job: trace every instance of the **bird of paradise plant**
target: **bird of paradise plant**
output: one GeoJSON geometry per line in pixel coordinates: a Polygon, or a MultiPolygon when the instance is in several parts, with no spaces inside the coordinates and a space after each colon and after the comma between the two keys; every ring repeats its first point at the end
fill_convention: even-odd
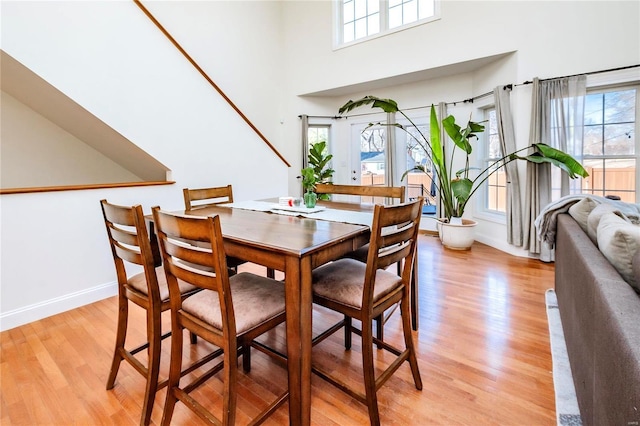
{"type": "MultiPolygon", "coordinates": [[[[535,163],[549,163],[568,173],[570,178],[587,177],[588,173],[580,163],[568,154],[543,143],[535,143],[507,154],[476,174],[470,164],[470,155],[472,151],[472,140],[478,138],[478,134],[484,131],[484,126],[480,123],[469,120],[465,128],[459,126],[452,115],[441,120],[442,126],[454,144],[452,154],[447,162],[439,121],[433,104],[430,110],[430,140],[425,136],[417,125],[398,107],[397,102],[391,99],[384,99],[373,96],[366,96],[355,101],[350,100],[339,109],[339,114],[344,114],[368,104],[373,108],[378,108],[387,113],[399,113],[415,128],[419,136],[416,141],[430,159],[435,170],[435,183],[440,195],[445,221],[450,222],[452,218],[461,218],[467,204],[473,195],[490,176],[512,161],[523,160],[535,163]],[[453,172],[453,162],[457,150],[461,150],[465,157],[464,168],[453,172]],[[526,155],[520,155],[526,151],[526,155]]],[[[417,165],[403,174],[402,179],[410,172],[417,171],[428,173],[424,165],[417,165]]],[[[368,127],[379,124],[397,127],[409,133],[404,125],[397,123],[371,123],[368,127]]]]}

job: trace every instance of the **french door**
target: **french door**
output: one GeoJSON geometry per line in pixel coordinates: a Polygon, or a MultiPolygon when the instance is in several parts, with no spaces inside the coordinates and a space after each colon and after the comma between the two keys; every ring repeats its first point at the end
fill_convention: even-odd
{"type": "Polygon", "coordinates": [[[433,183],[433,170],[430,157],[416,141],[421,140],[419,132],[428,137],[429,131],[428,126],[416,121],[417,129],[408,123],[401,123],[407,131],[386,125],[370,125],[371,122],[386,122],[388,118],[384,115],[373,117],[367,117],[369,121],[351,124],[351,156],[350,183],[365,186],[407,186],[407,200],[421,196],[425,198],[427,204],[423,210],[424,214],[436,215],[436,200],[437,196],[436,187],[433,183]],[[410,173],[402,179],[403,174],[417,165],[422,165],[428,173],[416,172],[410,173]],[[392,138],[389,132],[394,132],[392,138]]]}

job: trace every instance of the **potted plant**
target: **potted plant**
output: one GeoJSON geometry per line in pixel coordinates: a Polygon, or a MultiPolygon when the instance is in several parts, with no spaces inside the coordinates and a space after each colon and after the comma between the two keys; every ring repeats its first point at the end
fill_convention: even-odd
{"type": "MultiPolygon", "coordinates": [[[[439,219],[440,224],[454,224],[459,226],[474,225],[473,221],[462,218],[466,205],[473,195],[491,175],[512,161],[523,160],[538,163],[549,163],[568,173],[571,178],[589,176],[581,164],[568,154],[542,143],[536,143],[507,154],[488,167],[476,173],[471,172],[477,168],[470,167],[471,142],[485,129],[481,123],[469,121],[466,127],[462,128],[456,124],[454,116],[450,115],[439,122],[433,104],[430,110],[430,140],[421,132],[419,127],[400,109],[394,100],[378,98],[374,96],[367,96],[355,101],[350,100],[338,110],[341,115],[367,104],[374,108],[379,108],[388,113],[399,113],[415,128],[419,136],[416,140],[419,145],[430,158],[435,170],[435,184],[440,196],[443,209],[443,217],[439,219]],[[446,159],[440,127],[440,123],[454,144],[451,158],[446,159]],[[464,156],[464,168],[453,171],[453,159],[459,150],[464,156]]],[[[423,165],[418,165],[403,174],[402,179],[410,172],[418,170],[427,173],[423,165]]],[[[394,126],[408,132],[404,126],[397,123],[393,124],[375,123],[394,126]]],[[[469,248],[467,247],[456,247],[451,248],[469,248]]]]}
{"type": "Polygon", "coordinates": [[[304,193],[303,196],[304,203],[307,208],[312,208],[316,206],[317,198],[317,194],[313,191],[315,191],[316,184],[318,181],[313,167],[307,167],[301,170],[302,184],[304,193]]]}
{"type": "MultiPolygon", "coordinates": [[[[335,170],[331,168],[329,163],[333,156],[333,155],[327,153],[326,141],[319,141],[319,142],[312,144],[309,150],[308,157],[309,167],[313,168],[316,179],[314,186],[315,190],[315,183],[329,183],[335,171],[335,170]]],[[[329,194],[319,194],[318,199],[330,200],[329,194]]]]}

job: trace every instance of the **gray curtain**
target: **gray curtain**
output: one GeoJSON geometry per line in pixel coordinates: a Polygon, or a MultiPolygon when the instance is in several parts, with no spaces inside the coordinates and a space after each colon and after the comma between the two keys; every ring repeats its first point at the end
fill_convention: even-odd
{"type": "MultiPolygon", "coordinates": [[[[533,81],[530,143],[542,142],[569,153],[581,161],[584,100],[586,93],[586,75],[542,81],[535,77],[533,81]]],[[[537,239],[534,223],[541,210],[556,198],[570,194],[569,177],[555,169],[553,174],[561,180],[552,187],[552,170],[549,164],[539,165],[527,162],[527,170],[525,218],[525,235],[524,246],[532,254],[538,254],[543,261],[554,261],[554,248],[542,243],[537,239]]],[[[578,192],[580,187],[580,182],[573,182],[578,192]]]]}
{"type": "Polygon", "coordinates": [[[303,158],[302,159],[303,168],[306,168],[308,165],[308,154],[309,150],[308,133],[309,126],[308,119],[308,115],[301,115],[301,128],[302,154],[303,158]]]}
{"type": "Polygon", "coordinates": [[[396,120],[395,113],[387,113],[387,122],[389,125],[386,129],[386,143],[385,154],[387,158],[385,166],[387,168],[385,171],[385,184],[388,186],[397,186],[395,158],[396,156],[396,127],[394,127],[396,120]]]}
{"type": "MultiPolygon", "coordinates": [[[[508,163],[505,167],[505,171],[507,183],[506,194],[506,211],[507,239],[508,243],[518,247],[523,246],[523,218],[522,214],[520,185],[516,161],[508,163]]],[[[510,99],[511,87],[507,86],[503,87],[499,86],[494,89],[495,106],[497,123],[497,130],[503,155],[515,151],[516,147],[514,127],[510,103],[510,99]]]]}

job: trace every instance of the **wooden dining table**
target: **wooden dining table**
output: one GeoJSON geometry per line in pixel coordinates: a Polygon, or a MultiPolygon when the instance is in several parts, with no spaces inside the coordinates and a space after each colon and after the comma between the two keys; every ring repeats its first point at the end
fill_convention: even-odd
{"type": "MultiPolygon", "coordinates": [[[[369,242],[370,226],[309,218],[236,208],[220,205],[173,213],[204,217],[218,215],[220,219],[226,254],[235,257],[284,272],[286,315],[287,360],[289,393],[289,415],[291,425],[309,425],[311,414],[311,366],[312,332],[312,270],[324,264],[337,259],[369,242]]],[[[320,204],[329,208],[356,211],[372,211],[374,205],[354,203],[322,202],[320,204]]],[[[153,237],[153,225],[151,221],[151,232],[153,237]]]]}

